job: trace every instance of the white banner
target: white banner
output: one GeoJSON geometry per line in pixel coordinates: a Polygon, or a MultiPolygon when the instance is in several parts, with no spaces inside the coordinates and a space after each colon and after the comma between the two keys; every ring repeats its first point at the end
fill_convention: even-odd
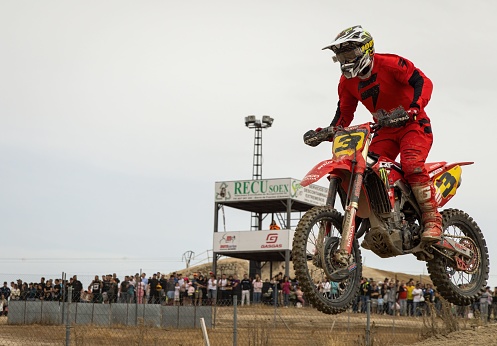
{"type": "Polygon", "coordinates": [[[291,230],[263,230],[259,231],[244,231],[222,232],[215,232],[213,240],[213,252],[243,252],[266,251],[274,251],[291,250],[293,238],[295,232],[291,230]]]}
{"type": "Polygon", "coordinates": [[[291,178],[284,178],[280,179],[245,180],[239,181],[215,182],[215,202],[222,202],[250,201],[263,200],[286,199],[290,198],[313,205],[325,205],[327,194],[327,188],[318,185],[312,184],[306,187],[302,187],[299,180],[291,178]]]}

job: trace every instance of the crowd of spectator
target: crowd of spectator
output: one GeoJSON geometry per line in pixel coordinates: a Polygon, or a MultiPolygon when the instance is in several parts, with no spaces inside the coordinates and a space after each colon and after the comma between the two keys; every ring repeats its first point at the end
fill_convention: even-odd
{"type": "MultiPolygon", "coordinates": [[[[433,288],[431,284],[427,283],[416,282],[411,278],[407,282],[385,278],[384,281],[377,282],[372,278],[361,278],[360,293],[356,300],[353,302],[352,309],[353,313],[365,313],[367,308],[368,300],[370,304],[371,313],[405,316],[411,316],[418,317],[424,315],[430,315],[433,311],[437,314],[441,314],[442,304],[442,300],[438,291],[433,288]]],[[[490,287],[486,287],[486,291],[479,300],[468,306],[452,306],[452,313],[461,317],[471,317],[485,313],[489,321],[493,317],[494,321],[497,321],[497,286],[492,292],[490,287]]]]}
{"type": "Polygon", "coordinates": [[[86,288],[75,274],[67,280],[57,279],[46,279],[42,276],[38,283],[29,283],[18,280],[9,284],[6,281],[0,291],[0,311],[6,316],[8,309],[8,302],[12,300],[37,301],[66,301],[70,298],[72,302],[95,303],[109,304],[116,303],[159,304],[168,305],[232,305],[236,297],[239,305],[262,304],[274,304],[287,307],[291,305],[301,306],[305,304],[304,295],[297,283],[280,273],[270,280],[262,281],[259,275],[252,279],[245,273],[241,279],[235,274],[231,275],[222,274],[217,277],[212,271],[205,275],[201,273],[194,273],[185,277],[180,273],[174,273],[167,276],[158,272],[149,276],[145,273],[126,276],[120,280],[115,273],[101,276],[96,275],[86,288]]]}
{"type": "MultiPolygon", "coordinates": [[[[76,275],[67,280],[41,278],[39,283],[29,283],[18,280],[9,284],[6,281],[0,289],[0,313],[6,315],[8,311],[8,301],[13,300],[69,301],[69,291],[71,301],[103,304],[126,303],[175,305],[232,305],[236,299],[239,305],[264,304],[285,307],[293,306],[300,307],[307,305],[306,298],[297,281],[279,273],[271,279],[262,280],[258,274],[252,279],[245,273],[241,279],[235,274],[231,275],[224,274],[216,276],[212,271],[205,275],[198,272],[184,277],[181,273],[163,274],[157,272],[148,277],[145,273],[126,276],[120,280],[116,274],[95,276],[88,287],[84,287],[76,275]]],[[[442,307],[440,294],[428,283],[414,282],[413,278],[405,282],[386,278],[379,282],[372,279],[361,278],[360,293],[352,305],[352,313],[365,313],[369,301],[371,313],[406,316],[419,316],[431,313],[432,306],[438,314],[442,307]]],[[[497,321],[497,286],[492,292],[489,287],[479,300],[470,306],[454,308],[457,315],[467,317],[478,312],[488,314],[488,320],[492,317],[497,321]]],[[[344,288],[338,282],[315,282],[317,290],[329,299],[339,298],[344,288]]]]}

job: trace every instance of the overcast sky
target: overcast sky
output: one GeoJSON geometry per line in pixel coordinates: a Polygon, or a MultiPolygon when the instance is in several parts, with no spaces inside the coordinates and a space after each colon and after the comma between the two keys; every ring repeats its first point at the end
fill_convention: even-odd
{"type": "MultiPolygon", "coordinates": [[[[183,268],[182,254],[190,250],[198,254],[192,263],[202,260],[212,245],[215,181],[250,179],[252,172],[253,131],[244,126],[245,115],[272,115],[275,124],[263,133],[263,178],[293,177],[300,180],[313,165],[329,156],[330,148],[324,145],[312,149],[301,142],[305,130],[329,124],[336,109],[339,65],[332,63],[330,51],[320,51],[344,28],[360,24],[374,36],[376,52],[395,53],[410,59],[434,82],[434,93],[426,110],[432,121],[435,139],[428,161],[475,161],[475,165],[463,167],[463,184],[447,207],[463,209],[477,221],[485,235],[491,256],[491,286],[497,286],[495,246],[497,235],[493,221],[496,194],[494,169],[496,72],[495,1],[252,1],[0,1],[0,229],[3,243],[0,252],[0,280],[29,274],[54,276],[63,271],[84,276],[116,272],[121,275],[144,271],[170,271],[183,268]]],[[[416,274],[426,273],[425,265],[409,256],[385,260],[363,249],[367,266],[416,274]]],[[[250,227],[250,215],[227,212],[227,230],[241,230],[250,227]]],[[[369,121],[372,116],[360,105],[354,123],[369,121]]]]}

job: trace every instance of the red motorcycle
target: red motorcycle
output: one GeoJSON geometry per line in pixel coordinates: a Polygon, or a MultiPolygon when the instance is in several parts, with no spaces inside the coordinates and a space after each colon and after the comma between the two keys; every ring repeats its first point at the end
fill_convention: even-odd
{"type": "MultiPolygon", "coordinates": [[[[328,174],[329,187],[326,205],[315,207],[304,214],[297,226],[293,242],[292,257],[297,278],[307,298],[313,306],[324,313],[335,314],[345,311],[352,303],[359,293],[362,272],[361,255],[358,239],[365,235],[361,245],[383,258],[412,254],[419,260],[426,261],[430,277],[440,294],[447,300],[457,305],[467,305],[477,300],[486,287],[489,274],[489,261],[488,250],[482,232],[474,220],[462,210],[448,209],[441,211],[443,222],[443,233],[441,242],[426,245],[421,242],[423,227],[420,209],[398,163],[383,157],[379,157],[368,151],[373,135],[381,127],[374,122],[348,127],[328,127],[318,132],[310,130],[304,136],[304,142],[313,147],[324,141],[333,141],[332,158],[319,163],[302,179],[301,186],[307,186],[328,174]],[[320,292],[317,282],[339,282],[339,294],[331,297],[320,292]],[[334,206],[338,195],[344,211],[342,215],[334,206]]],[[[461,183],[461,167],[474,162],[434,162],[425,164],[436,190],[436,197],[439,207],[443,207],[455,194],[461,183]]]]}

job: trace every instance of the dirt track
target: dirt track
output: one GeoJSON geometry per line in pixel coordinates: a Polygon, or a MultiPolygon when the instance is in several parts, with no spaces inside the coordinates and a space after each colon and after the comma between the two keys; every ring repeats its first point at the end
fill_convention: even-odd
{"type": "Polygon", "coordinates": [[[492,324],[487,326],[478,327],[474,330],[463,330],[452,333],[447,336],[440,336],[432,337],[421,342],[409,345],[412,346],[474,346],[484,346],[497,345],[497,324],[492,324]]]}

